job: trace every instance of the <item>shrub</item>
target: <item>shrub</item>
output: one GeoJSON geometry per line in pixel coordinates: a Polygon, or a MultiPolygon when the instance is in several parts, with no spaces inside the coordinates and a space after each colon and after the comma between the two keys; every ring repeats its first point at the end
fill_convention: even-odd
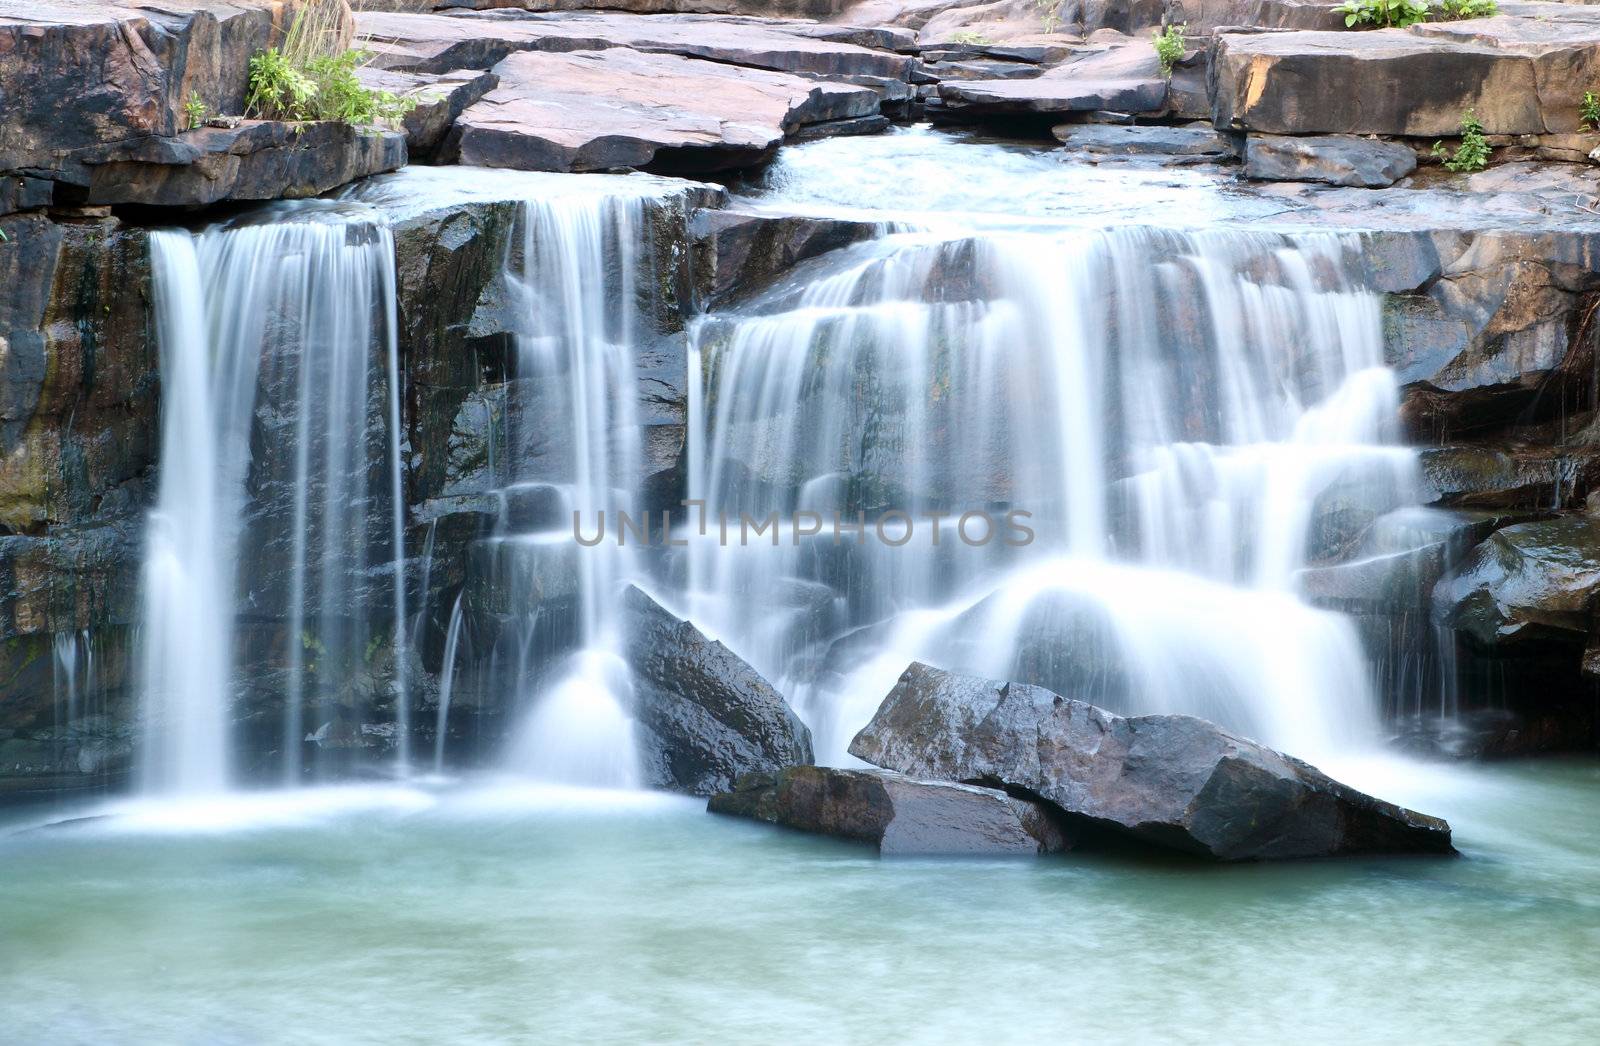
{"type": "Polygon", "coordinates": [[[1183,34],[1186,24],[1173,25],[1169,24],[1154,34],[1153,44],[1163,73],[1169,80],[1177,63],[1182,59],[1185,48],[1183,34]]]}
{"type": "Polygon", "coordinates": [[[1580,123],[1589,125],[1592,129],[1600,130],[1600,98],[1595,92],[1589,91],[1584,94],[1580,107],[1580,123]]]}
{"type": "Polygon", "coordinates": [[[329,120],[358,125],[396,120],[415,107],[415,100],[363,87],[355,73],[368,57],[366,52],[341,47],[338,26],[339,5],[333,3],[308,4],[296,16],[281,47],[269,47],[250,58],[246,113],[266,118],[296,121],[329,120]]]}
{"type": "Polygon", "coordinates": [[[1432,151],[1434,156],[1439,157],[1447,169],[1457,173],[1477,171],[1486,167],[1491,155],[1491,150],[1484,133],[1484,127],[1476,117],[1474,111],[1469,109],[1463,115],[1460,125],[1462,134],[1460,143],[1452,155],[1447,151],[1442,142],[1436,142],[1432,151]]]}
{"type": "Polygon", "coordinates": [[[1429,0],[1347,0],[1334,10],[1345,15],[1346,27],[1361,25],[1377,28],[1405,27],[1425,21],[1430,11],[1429,0]]]}

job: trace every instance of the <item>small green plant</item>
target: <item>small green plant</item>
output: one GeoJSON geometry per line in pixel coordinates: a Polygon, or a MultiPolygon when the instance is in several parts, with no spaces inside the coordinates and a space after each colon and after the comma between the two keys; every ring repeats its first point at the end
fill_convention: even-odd
{"type": "Polygon", "coordinates": [[[991,43],[990,39],[983,34],[972,31],[960,31],[951,35],[950,39],[953,43],[970,46],[975,45],[985,45],[991,43]]]}
{"type": "Polygon", "coordinates": [[[1153,44],[1164,76],[1170,79],[1177,63],[1182,59],[1185,50],[1184,35],[1186,24],[1169,24],[1154,34],[1153,44]]]}
{"type": "Polygon", "coordinates": [[[268,47],[250,58],[246,113],[264,118],[297,121],[330,120],[355,125],[367,125],[396,120],[415,107],[416,99],[399,97],[390,92],[370,89],[361,84],[356,72],[369,56],[365,51],[342,47],[337,22],[338,5],[325,0],[301,8],[280,47],[268,47]]]}
{"type": "Polygon", "coordinates": [[[1334,10],[1345,16],[1346,27],[1361,25],[1375,28],[1406,27],[1425,21],[1430,13],[1430,3],[1426,0],[1347,0],[1334,10]]]}
{"type": "Polygon", "coordinates": [[[1600,130],[1600,98],[1595,92],[1589,91],[1584,94],[1580,107],[1580,123],[1589,125],[1593,130],[1600,130]]]}
{"type": "Polygon", "coordinates": [[[1445,20],[1462,20],[1492,17],[1499,13],[1496,0],[1441,0],[1440,11],[1445,20]]]}
{"type": "Polygon", "coordinates": [[[1441,159],[1447,170],[1458,173],[1478,171],[1486,167],[1492,152],[1484,132],[1484,127],[1476,117],[1474,110],[1469,109],[1464,113],[1460,123],[1461,135],[1460,143],[1452,155],[1440,141],[1435,143],[1431,154],[1441,159]]]}
{"type": "Polygon", "coordinates": [[[183,107],[186,120],[186,129],[193,130],[204,125],[209,115],[209,108],[197,92],[192,92],[183,107]]]}

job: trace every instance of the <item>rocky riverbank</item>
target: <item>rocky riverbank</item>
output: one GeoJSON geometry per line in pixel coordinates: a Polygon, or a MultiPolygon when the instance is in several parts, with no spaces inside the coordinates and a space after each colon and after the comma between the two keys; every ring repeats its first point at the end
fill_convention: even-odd
{"type": "MultiPolygon", "coordinates": [[[[434,710],[450,613],[458,597],[481,629],[504,616],[505,589],[487,540],[499,520],[529,507],[505,502],[492,462],[495,405],[513,374],[500,274],[518,216],[513,201],[482,198],[408,210],[383,202],[380,174],[417,161],[563,172],[625,169],[723,179],[759,168],[788,142],[866,134],[912,119],[1028,136],[1073,169],[1180,171],[1218,187],[1241,225],[1349,230],[1361,236],[1372,285],[1386,294],[1387,353],[1405,385],[1402,413],[1436,507],[1450,509],[1450,525],[1400,551],[1358,526],[1329,547],[1303,580],[1313,602],[1355,614],[1379,664],[1446,629],[1476,724],[1466,750],[1499,753],[1596,747],[1600,670],[1600,538],[1589,496],[1600,480],[1594,375],[1600,281],[1600,136],[1580,118],[1585,90],[1600,89],[1600,8],[1506,3],[1495,18],[1347,32],[1328,3],[1078,5],[798,5],[788,18],[726,0],[644,3],[641,12],[567,10],[582,4],[364,4],[349,29],[373,54],[362,80],[418,100],[399,126],[381,129],[257,120],[244,110],[249,57],[279,39],[298,4],[231,0],[109,4],[51,0],[0,16],[0,80],[9,86],[0,149],[0,358],[4,358],[0,523],[0,791],[116,780],[134,746],[131,651],[144,520],[154,492],[161,387],[150,292],[149,229],[208,221],[253,202],[344,192],[389,214],[397,245],[409,603],[421,607],[412,702],[434,710]],[[1454,146],[1464,111],[1476,112],[1493,153],[1487,171],[1456,174],[1439,165],[1433,142],[1454,146]],[[1160,24],[1183,25],[1184,53],[1167,79],[1149,40],[1160,24]]],[[[880,233],[873,221],[735,200],[720,186],[686,182],[654,208],[653,337],[637,362],[647,484],[662,507],[681,497],[688,387],[683,327],[697,311],[759,292],[805,262],[880,233]]],[[[319,715],[339,744],[392,745],[394,659],[375,655],[370,684],[319,715]]],[[[241,723],[258,719],[282,684],[284,622],[257,622],[236,698],[241,723]]],[[[446,726],[463,746],[495,743],[501,707],[461,705],[446,726]]],[[[759,765],[663,768],[663,781],[703,792],[759,765]]],[[[549,569],[551,608],[572,601],[549,569]]],[[[432,716],[417,715],[418,741],[431,742],[432,716]]],[[[1413,712],[1398,703],[1390,710],[1400,733],[1413,712]]]]}

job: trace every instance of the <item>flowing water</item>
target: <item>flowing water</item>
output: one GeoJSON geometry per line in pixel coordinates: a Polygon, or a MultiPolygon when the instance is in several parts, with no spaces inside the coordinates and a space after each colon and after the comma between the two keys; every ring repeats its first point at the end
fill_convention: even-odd
{"type": "MultiPolygon", "coordinates": [[[[1370,756],[1391,675],[1440,676],[1373,664],[1352,621],[1308,602],[1305,577],[1330,564],[1420,547],[1449,529],[1415,502],[1413,455],[1394,441],[1396,394],[1358,235],[1232,227],[1269,212],[1192,172],[1064,167],[1053,154],[914,131],[788,149],[749,203],[869,214],[885,231],[679,330],[664,322],[689,192],[659,179],[414,169],[352,189],[346,201],[276,208],[199,232],[153,237],[164,396],[161,484],[146,555],[142,628],[145,798],[7,811],[0,823],[0,1027],[12,1042],[703,1041],[707,1039],[1261,1041],[1584,1041],[1599,1037],[1589,972],[1600,935],[1600,846],[1586,812],[1600,788],[1595,761],[1442,768],[1370,756]],[[860,847],[704,815],[701,802],[641,791],[528,785],[527,775],[615,788],[637,781],[614,590],[643,577],[780,685],[834,762],[910,658],[1046,683],[1117,708],[1199,712],[1307,756],[1355,786],[1451,819],[1464,857],[1214,868],[1105,851],[1030,861],[880,860],[860,847]],[[238,659],[271,652],[281,755],[269,779],[303,780],[302,748],[379,641],[398,647],[388,695],[404,737],[406,644],[420,632],[399,589],[400,444],[393,229],[431,208],[509,200],[516,214],[493,299],[512,335],[501,375],[461,408],[489,432],[484,469],[441,495],[498,506],[471,560],[478,580],[431,609],[445,624],[432,775],[387,785],[236,792],[238,659]],[[663,461],[652,457],[651,370],[688,367],[688,493],[735,524],[726,544],[714,522],[682,555],[574,543],[569,518],[634,507],[663,461]],[[448,779],[452,718],[496,700],[512,712],[501,779],[448,779]],[[781,524],[741,544],[739,516],[781,524]],[[833,541],[832,516],[865,529],[833,541]]],[[[54,648],[56,704],[69,714],[96,688],[88,641],[64,634],[54,648]]],[[[435,516],[418,570],[433,571],[435,516]]]]}
{"type": "MultiPolygon", "coordinates": [[[[401,521],[394,248],[387,228],[372,212],[334,204],[279,205],[201,232],[157,231],[151,242],[163,386],[160,486],[144,559],[141,665],[145,728],[138,759],[146,789],[171,794],[225,789],[231,781],[229,723],[236,690],[235,663],[246,647],[263,642],[281,651],[281,779],[293,784],[302,778],[302,752],[307,708],[325,715],[339,703],[374,646],[370,606],[387,597],[392,620],[405,621],[404,590],[399,565],[401,521]],[[373,565],[390,563],[387,584],[370,585],[373,565]],[[262,628],[281,631],[258,640],[262,628]]],[[[397,756],[402,766],[408,757],[403,635],[395,630],[397,756]]]]}
{"type": "MultiPolygon", "coordinates": [[[[1280,747],[1315,757],[1378,738],[1378,702],[1359,638],[1348,622],[1297,598],[1297,571],[1346,556],[1368,523],[1415,500],[1414,454],[1396,444],[1397,383],[1384,365],[1380,295],[1365,288],[1361,238],[1354,234],[1120,227],[1085,229],[1073,222],[994,223],[992,215],[888,214],[903,230],[804,268],[753,302],[702,318],[692,331],[702,386],[692,394],[691,491],[713,517],[796,520],[769,541],[699,541],[690,564],[687,603],[696,615],[779,684],[814,729],[820,758],[835,763],[909,660],[1043,684],[1119,711],[1196,713],[1280,747]],[[895,515],[891,534],[841,534],[834,521],[895,515]],[[1023,512],[1027,531],[1002,528],[998,519],[1023,512]]],[[[770,177],[776,199],[804,203],[808,184],[831,203],[830,176],[801,150],[770,177]]]]}

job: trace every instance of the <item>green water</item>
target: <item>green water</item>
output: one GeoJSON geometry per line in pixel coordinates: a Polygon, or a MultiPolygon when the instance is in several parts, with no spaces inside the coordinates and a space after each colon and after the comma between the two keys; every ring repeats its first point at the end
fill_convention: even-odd
{"type": "Polygon", "coordinates": [[[125,807],[105,819],[40,830],[39,823],[80,810],[13,811],[0,835],[0,1042],[17,1043],[345,1043],[673,1041],[982,1042],[1600,1042],[1600,761],[1447,768],[1395,766],[1347,777],[1452,820],[1463,857],[1222,867],[1104,855],[1003,861],[883,860],[857,847],[703,814],[699,803],[670,797],[562,792],[498,783],[321,790],[170,807],[125,807]]]}

